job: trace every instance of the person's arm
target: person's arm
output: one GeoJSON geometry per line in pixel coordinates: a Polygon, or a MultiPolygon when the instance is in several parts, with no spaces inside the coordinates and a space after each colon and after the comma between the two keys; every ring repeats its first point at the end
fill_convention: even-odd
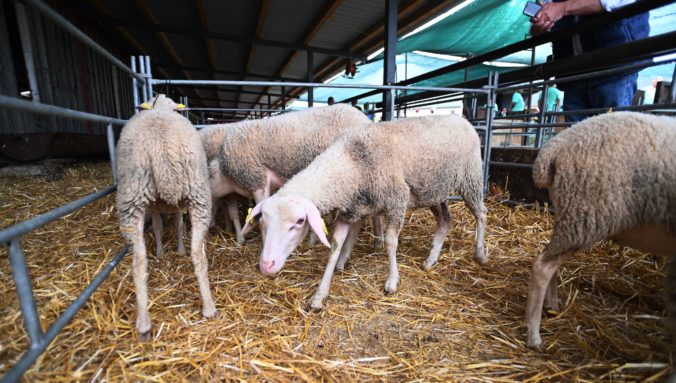
{"type": "Polygon", "coordinates": [[[540,10],[531,20],[532,24],[531,29],[531,34],[536,35],[549,31],[557,21],[566,16],[595,14],[605,12],[608,8],[613,9],[617,1],[609,0],[568,0],[561,2],[544,4],[540,10]]]}

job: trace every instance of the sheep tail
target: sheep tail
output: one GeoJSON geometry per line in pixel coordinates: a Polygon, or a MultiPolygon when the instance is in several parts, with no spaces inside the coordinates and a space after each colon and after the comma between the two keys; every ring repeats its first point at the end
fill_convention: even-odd
{"type": "Polygon", "coordinates": [[[554,147],[549,146],[541,149],[533,165],[533,178],[535,185],[539,188],[547,188],[552,185],[556,171],[555,162],[557,152],[554,147]]]}

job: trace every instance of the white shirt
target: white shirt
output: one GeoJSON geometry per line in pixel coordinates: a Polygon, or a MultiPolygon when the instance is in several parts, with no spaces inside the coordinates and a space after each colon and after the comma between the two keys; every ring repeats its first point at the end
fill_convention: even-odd
{"type": "Polygon", "coordinates": [[[600,2],[603,8],[608,12],[610,12],[616,9],[626,5],[631,4],[636,2],[636,0],[600,0],[600,2]]]}

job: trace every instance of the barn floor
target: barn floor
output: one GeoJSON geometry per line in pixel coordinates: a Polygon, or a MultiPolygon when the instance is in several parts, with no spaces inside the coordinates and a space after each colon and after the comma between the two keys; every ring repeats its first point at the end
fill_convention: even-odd
{"type": "MultiPolygon", "coordinates": [[[[432,214],[422,209],[411,214],[400,238],[399,257],[401,280],[397,295],[383,295],[388,263],[383,251],[373,252],[368,233],[363,233],[345,272],[336,274],[323,312],[306,312],[306,304],[319,282],[328,254],[326,248],[302,246],[290,259],[282,273],[274,278],[263,276],[257,269],[261,243],[258,236],[242,247],[237,245],[232,234],[213,228],[208,238],[209,275],[219,317],[207,321],[200,316],[201,303],[190,257],[175,254],[175,238],[169,239],[165,258],[149,257],[151,313],[154,340],[139,344],[134,328],[135,300],[130,268],[131,257],[127,256],[24,378],[29,381],[330,381],[497,381],[501,382],[580,381],[664,381],[670,369],[662,294],[664,259],[603,243],[577,255],[559,273],[560,313],[550,313],[541,323],[546,350],[540,353],[526,348],[522,326],[530,262],[548,241],[552,220],[547,213],[489,203],[489,223],[486,235],[490,261],[486,268],[473,262],[474,220],[461,203],[450,203],[453,218],[451,254],[447,243],[438,264],[428,273],[419,266],[427,254],[434,228],[432,214]]],[[[43,324],[50,324],[123,245],[118,229],[113,194],[23,239],[43,324]]],[[[104,187],[111,182],[107,163],[68,166],[62,179],[54,181],[32,178],[0,178],[0,227],[5,227],[104,187]]],[[[0,376],[17,361],[27,344],[5,247],[0,252],[0,376]]],[[[150,254],[153,250],[151,235],[147,235],[150,254]]],[[[166,237],[172,236],[167,223],[166,237]]]]}

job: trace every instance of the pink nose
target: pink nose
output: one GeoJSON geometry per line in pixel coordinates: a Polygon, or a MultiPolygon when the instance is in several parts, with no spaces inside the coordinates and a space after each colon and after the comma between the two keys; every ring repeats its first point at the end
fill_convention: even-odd
{"type": "Polygon", "coordinates": [[[275,264],[275,262],[274,260],[266,261],[261,260],[260,267],[262,272],[266,274],[270,274],[274,273],[272,271],[275,264]]]}

